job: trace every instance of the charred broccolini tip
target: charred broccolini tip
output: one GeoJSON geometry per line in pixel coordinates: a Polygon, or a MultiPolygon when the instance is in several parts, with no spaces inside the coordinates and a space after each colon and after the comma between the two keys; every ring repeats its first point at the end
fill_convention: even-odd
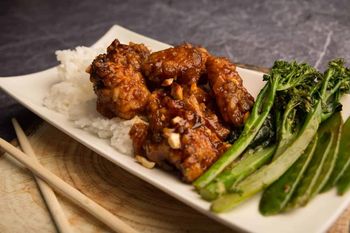
{"type": "Polygon", "coordinates": [[[340,97],[344,94],[350,92],[350,69],[344,66],[344,59],[336,59],[329,62],[328,68],[325,72],[323,78],[322,86],[318,94],[322,101],[322,121],[326,120],[329,117],[335,112],[342,110],[342,106],[340,102],[340,97]]]}
{"type": "Polygon", "coordinates": [[[282,76],[277,87],[277,91],[290,90],[294,87],[304,85],[308,82],[312,81],[319,74],[317,70],[311,66],[305,63],[298,63],[295,61],[289,62],[281,60],[277,60],[274,64],[271,70],[271,72],[263,77],[266,81],[272,79],[275,75],[282,76]]]}

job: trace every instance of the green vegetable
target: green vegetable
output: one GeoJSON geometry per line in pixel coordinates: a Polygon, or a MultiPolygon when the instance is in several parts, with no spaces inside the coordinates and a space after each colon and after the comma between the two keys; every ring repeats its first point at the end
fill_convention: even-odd
{"type": "Polygon", "coordinates": [[[232,192],[224,195],[212,203],[211,210],[215,212],[224,212],[228,211],[242,202],[270,185],[286,172],[300,156],[311,141],[317,131],[317,129],[321,120],[321,102],[319,102],[313,111],[308,116],[303,127],[300,132],[299,136],[285,152],[283,153],[276,159],[268,165],[264,166],[238,184],[232,192]]]}
{"type": "Polygon", "coordinates": [[[213,200],[224,193],[233,186],[240,181],[255,171],[270,160],[275,150],[276,146],[271,146],[269,147],[256,150],[258,151],[251,152],[249,151],[244,154],[242,160],[237,163],[233,168],[225,170],[208,185],[200,190],[200,194],[204,200],[213,200]]]}
{"type": "Polygon", "coordinates": [[[305,173],[304,177],[301,181],[290,202],[287,206],[285,210],[289,210],[297,207],[304,206],[315,196],[319,193],[320,189],[322,188],[329,178],[331,173],[334,166],[337,155],[336,151],[338,150],[339,138],[339,133],[342,121],[340,113],[338,112],[322,124],[318,132],[319,140],[313,158],[310,163],[305,173]]]}
{"type": "Polygon", "coordinates": [[[334,60],[329,63],[329,67],[323,76],[308,75],[304,76],[304,81],[294,85],[292,89],[288,90],[287,97],[297,96],[304,97],[299,99],[305,108],[305,114],[297,118],[300,119],[305,119],[299,132],[295,140],[272,162],[268,165],[262,167],[256,172],[249,176],[240,183],[229,193],[222,196],[212,203],[211,209],[216,212],[223,212],[231,209],[240,203],[268,186],[274,182],[286,172],[302,154],[309,144],[316,133],[321,122],[327,119],[335,112],[340,110],[341,105],[339,99],[342,94],[349,92],[350,86],[350,71],[344,67],[343,60],[334,60]]]}
{"type": "Polygon", "coordinates": [[[337,183],[337,191],[338,195],[342,195],[348,191],[350,187],[350,166],[348,166],[341,177],[337,183]]]}
{"type": "Polygon", "coordinates": [[[329,179],[325,186],[323,187],[322,192],[328,191],[330,189],[335,185],[343,174],[345,174],[345,170],[350,166],[350,117],[349,117],[343,126],[341,131],[341,135],[340,139],[338,157],[335,166],[329,179]]]}
{"type": "Polygon", "coordinates": [[[277,119],[277,128],[278,142],[278,146],[275,153],[274,158],[275,159],[294,141],[298,133],[299,129],[296,125],[297,115],[296,117],[297,109],[297,108],[300,103],[298,99],[297,95],[293,98],[291,98],[287,104],[282,104],[280,103],[284,101],[280,101],[278,97],[276,101],[275,100],[275,105],[278,105],[280,109],[277,114],[278,114],[279,122],[277,119]]]}
{"type": "Polygon", "coordinates": [[[272,215],[280,213],[284,208],[290,199],[292,195],[303,175],[314,153],[317,143],[317,135],[316,135],[303,154],[284,175],[275,182],[265,190],[260,201],[259,210],[264,215],[272,215]]]}
{"type": "Polygon", "coordinates": [[[328,132],[319,136],[319,141],[314,155],[312,160],[309,165],[305,173],[305,177],[303,178],[291,200],[287,205],[286,210],[289,210],[297,207],[304,206],[308,203],[312,196],[317,185],[318,178],[321,174],[323,164],[330,150],[333,141],[335,136],[328,132]]]}
{"type": "Polygon", "coordinates": [[[254,149],[254,150],[267,147],[269,145],[273,144],[275,141],[275,123],[273,118],[273,114],[270,113],[265,120],[263,124],[256,135],[253,140],[249,145],[248,148],[254,149]]]}
{"type": "Polygon", "coordinates": [[[330,150],[322,167],[321,173],[316,184],[319,184],[314,187],[314,188],[312,196],[314,196],[318,194],[323,188],[328,181],[334,169],[336,161],[338,157],[339,146],[341,133],[342,124],[342,120],[341,113],[337,112],[331,116],[328,120],[323,123],[322,124],[319,130],[321,134],[326,132],[330,132],[335,135],[334,136],[334,140],[332,142],[330,150]]]}
{"type": "Polygon", "coordinates": [[[326,120],[327,118],[331,116],[334,112],[341,111],[342,107],[340,102],[340,98],[344,93],[349,93],[350,87],[350,70],[344,66],[344,61],[340,59],[337,59],[329,62],[329,69],[325,72],[320,91],[320,97],[322,101],[323,106],[322,121],[326,120]]]}

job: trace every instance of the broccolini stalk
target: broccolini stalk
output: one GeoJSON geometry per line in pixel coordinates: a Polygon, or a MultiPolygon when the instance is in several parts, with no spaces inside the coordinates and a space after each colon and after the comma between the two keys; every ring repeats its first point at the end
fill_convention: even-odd
{"type": "Polygon", "coordinates": [[[340,178],[337,183],[337,193],[338,195],[342,195],[347,192],[350,188],[350,166],[347,166],[344,173],[343,174],[340,178]]]}
{"type": "MultiPolygon", "coordinates": [[[[277,139],[278,145],[274,157],[275,160],[297,137],[302,123],[305,119],[307,112],[311,111],[311,107],[313,104],[313,97],[319,86],[319,81],[322,75],[317,70],[310,66],[304,63],[299,65],[299,75],[295,78],[299,82],[293,81],[293,87],[286,90],[279,89],[276,97],[275,104],[276,111],[279,116],[280,121],[276,123],[277,127],[277,139]]],[[[291,62],[292,66],[296,66],[296,62],[291,62]]]]}
{"type": "Polygon", "coordinates": [[[252,152],[248,151],[244,153],[242,160],[237,163],[232,169],[225,170],[221,173],[208,185],[200,190],[200,194],[204,200],[214,200],[219,196],[227,192],[231,187],[251,174],[259,168],[270,160],[275,150],[276,146],[273,145],[265,148],[261,148],[257,150],[252,152]]]}
{"type": "Polygon", "coordinates": [[[311,199],[317,195],[329,178],[331,173],[334,166],[337,155],[337,150],[340,132],[340,129],[342,122],[340,113],[339,112],[332,115],[327,121],[323,122],[319,129],[317,133],[319,140],[312,159],[306,170],[303,178],[298,186],[289,202],[285,207],[285,210],[290,210],[301,206],[305,206],[311,199]]]}
{"type": "Polygon", "coordinates": [[[350,116],[346,121],[342,127],[339,145],[338,154],[338,158],[337,158],[335,166],[329,179],[324,187],[323,186],[322,192],[328,191],[330,189],[334,186],[345,172],[345,171],[350,164],[350,139],[349,141],[350,135],[350,116]]]}
{"type": "Polygon", "coordinates": [[[280,178],[266,189],[263,194],[260,201],[259,206],[260,213],[264,215],[272,215],[280,213],[284,208],[290,199],[294,191],[302,178],[305,171],[314,153],[318,139],[316,135],[303,154],[293,165],[285,174],[280,178]]]}
{"type": "MultiPolygon", "coordinates": [[[[296,137],[298,133],[299,130],[295,123],[296,121],[296,115],[297,111],[296,107],[300,104],[300,101],[296,98],[292,98],[288,103],[283,114],[283,118],[282,117],[281,122],[277,122],[277,127],[278,145],[276,151],[274,155],[274,159],[278,157],[290,144],[296,137]]],[[[276,113],[278,114],[282,114],[281,112],[276,113]]],[[[278,104],[277,102],[276,105],[278,104]]]]}

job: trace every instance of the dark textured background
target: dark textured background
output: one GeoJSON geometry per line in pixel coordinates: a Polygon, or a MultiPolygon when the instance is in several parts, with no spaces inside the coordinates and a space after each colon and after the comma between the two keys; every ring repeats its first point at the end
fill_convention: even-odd
{"type": "MultiPolygon", "coordinates": [[[[118,24],[142,34],[170,44],[175,44],[185,41],[203,45],[209,49],[212,53],[229,57],[236,62],[252,64],[263,66],[269,66],[277,59],[295,59],[299,61],[305,61],[323,70],[328,60],[337,57],[343,57],[350,62],[350,0],[338,1],[323,0],[317,1],[283,1],[279,0],[271,1],[213,1],[209,0],[195,1],[188,0],[168,1],[133,1],[129,0],[117,1],[102,1],[90,0],[70,1],[62,0],[58,1],[38,0],[0,0],[0,76],[10,76],[36,72],[56,65],[54,50],[72,48],[78,45],[90,45],[100,37],[114,24],[118,24]]],[[[0,136],[9,139],[14,136],[10,124],[10,117],[16,116],[22,121],[31,122],[34,116],[0,90],[0,136]]]]}

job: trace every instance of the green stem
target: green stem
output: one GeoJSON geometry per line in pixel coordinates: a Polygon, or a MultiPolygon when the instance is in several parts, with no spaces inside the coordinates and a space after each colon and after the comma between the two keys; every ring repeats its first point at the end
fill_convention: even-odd
{"type": "Polygon", "coordinates": [[[251,116],[248,119],[245,125],[244,129],[242,133],[235,143],[222,155],[206,172],[196,180],[193,184],[198,190],[205,187],[207,185],[232,162],[240,155],[244,152],[259,130],[267,117],[273,105],[276,93],[277,84],[279,79],[275,77],[272,82],[265,85],[266,89],[264,88],[259,94],[256,102],[253,108],[251,116]]]}
{"type": "Polygon", "coordinates": [[[227,212],[242,202],[270,185],[285,173],[303,153],[313,138],[316,133],[320,123],[321,107],[321,101],[319,101],[312,112],[308,114],[307,118],[297,138],[278,158],[268,165],[263,167],[248,177],[236,186],[232,193],[224,195],[212,203],[211,209],[215,212],[227,212]]]}
{"type": "Polygon", "coordinates": [[[281,125],[282,125],[278,134],[279,135],[278,142],[278,146],[275,153],[274,158],[275,159],[290,145],[297,135],[297,129],[296,132],[292,132],[292,127],[294,119],[296,115],[296,111],[295,107],[300,103],[295,99],[291,99],[288,103],[286,107],[286,110],[283,115],[283,119],[281,125]]]}
{"type": "Polygon", "coordinates": [[[261,149],[253,152],[248,151],[243,155],[243,159],[236,165],[231,169],[226,169],[221,173],[208,185],[204,188],[199,191],[203,199],[208,200],[214,200],[219,196],[223,194],[233,186],[254,172],[269,161],[270,161],[273,154],[275,150],[276,145],[261,149]]]}

